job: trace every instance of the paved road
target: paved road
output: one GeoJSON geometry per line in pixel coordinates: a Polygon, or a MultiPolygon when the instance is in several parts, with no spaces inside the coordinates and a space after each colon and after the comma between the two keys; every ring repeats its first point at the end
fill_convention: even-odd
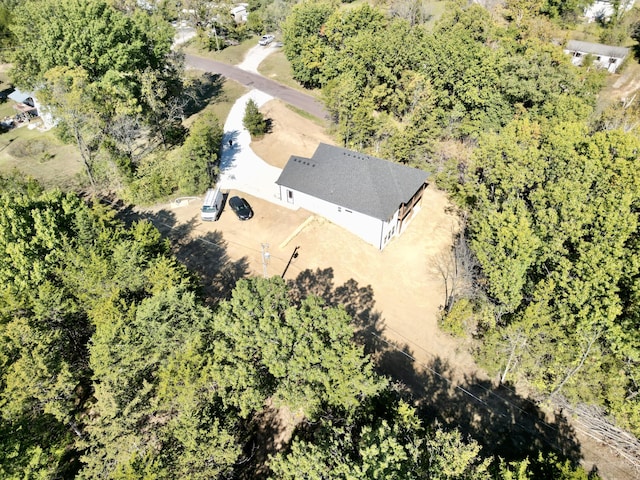
{"type": "Polygon", "coordinates": [[[245,86],[260,90],[316,117],[324,120],[328,115],[322,103],[311,96],[304,93],[285,86],[256,74],[242,70],[236,67],[220,62],[193,55],[186,55],[186,66],[222,75],[238,82],[245,86]]]}

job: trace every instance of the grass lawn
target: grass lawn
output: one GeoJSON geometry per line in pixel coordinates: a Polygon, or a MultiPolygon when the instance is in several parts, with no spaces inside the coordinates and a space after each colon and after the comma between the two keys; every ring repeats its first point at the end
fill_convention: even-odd
{"type": "Polygon", "coordinates": [[[223,125],[225,122],[230,110],[237,99],[246,93],[247,89],[242,85],[232,80],[225,79],[221,94],[209,104],[210,105],[205,109],[214,113],[223,125]]]}
{"type": "Polygon", "coordinates": [[[204,89],[204,93],[203,97],[200,101],[200,107],[197,111],[191,112],[184,122],[185,127],[190,127],[197,115],[205,111],[214,113],[219,120],[221,124],[224,124],[230,110],[237,99],[247,92],[246,88],[240,84],[232,80],[217,76],[211,77],[196,70],[187,70],[186,75],[197,81],[204,83],[210,82],[213,77],[213,83],[207,84],[210,86],[204,89]]]}
{"type": "MultiPolygon", "coordinates": [[[[80,185],[81,180],[78,174],[84,171],[80,155],[75,145],[66,145],[55,136],[52,130],[43,132],[35,128],[29,129],[30,123],[18,128],[14,128],[6,132],[0,133],[0,174],[9,174],[16,171],[36,179],[46,187],[75,188],[80,185]]],[[[13,117],[17,112],[13,107],[15,103],[11,100],[7,100],[0,103],[0,120],[6,117],[13,117]]],[[[0,67],[0,91],[8,91],[10,84],[7,72],[10,66],[3,63],[0,67]]],[[[32,121],[33,127],[40,120],[32,121]]]]}
{"type": "Polygon", "coordinates": [[[40,181],[46,187],[75,188],[81,183],[77,175],[83,171],[80,155],[75,145],[66,145],[54,136],[53,131],[42,132],[37,129],[30,129],[26,125],[0,134],[0,173],[7,174],[17,170],[40,181]]]}
{"type": "Polygon", "coordinates": [[[304,89],[299,83],[293,79],[291,67],[282,49],[278,49],[276,52],[272,53],[264,60],[259,64],[258,71],[265,77],[271,79],[279,83],[298,90],[320,99],[321,93],[320,89],[304,89]]]}
{"type": "Polygon", "coordinates": [[[230,46],[218,51],[213,50],[209,51],[200,47],[196,39],[193,39],[182,47],[185,53],[196,55],[203,57],[230,64],[235,65],[241,62],[249,49],[256,45],[259,37],[252,37],[245,40],[238,45],[234,46],[230,46]]]}

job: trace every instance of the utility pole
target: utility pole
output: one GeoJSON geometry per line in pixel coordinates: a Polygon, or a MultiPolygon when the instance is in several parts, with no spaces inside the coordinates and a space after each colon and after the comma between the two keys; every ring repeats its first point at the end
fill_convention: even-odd
{"type": "Polygon", "coordinates": [[[297,246],[296,246],[284,270],[281,276],[283,279],[293,259],[298,257],[298,249],[301,247],[297,246]]]}
{"type": "Polygon", "coordinates": [[[261,251],[263,270],[263,275],[266,279],[268,275],[267,270],[267,266],[269,262],[270,257],[269,248],[269,244],[267,243],[261,243],[261,247],[262,251],[261,251]]]}

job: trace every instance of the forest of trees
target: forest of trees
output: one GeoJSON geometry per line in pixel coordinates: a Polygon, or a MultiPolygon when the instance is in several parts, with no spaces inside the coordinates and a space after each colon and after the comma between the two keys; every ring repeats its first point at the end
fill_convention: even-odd
{"type": "Polygon", "coordinates": [[[506,463],[481,458],[479,445],[456,432],[427,426],[386,379],[375,373],[373,364],[354,341],[354,329],[344,308],[328,306],[319,297],[295,295],[281,278],[239,280],[230,299],[218,299],[215,308],[207,307],[191,274],[172,257],[169,244],[148,221],[136,221],[128,227],[115,218],[115,212],[97,203],[86,202],[75,194],[42,190],[36,182],[4,177],[0,197],[0,275],[4,286],[0,295],[0,452],[0,477],[5,478],[227,478],[241,474],[251,460],[252,419],[266,408],[266,400],[292,410],[304,423],[290,450],[272,459],[270,478],[436,478],[511,478],[512,472],[554,471],[562,478],[587,478],[579,471],[552,456],[542,461],[506,463]]]}
{"type": "MultiPolygon", "coordinates": [[[[379,371],[356,338],[349,307],[304,294],[279,278],[239,280],[228,297],[207,298],[195,275],[174,258],[170,243],[147,221],[121,222],[115,212],[84,192],[46,191],[32,179],[0,178],[0,467],[1,478],[282,478],[586,479],[589,475],[571,460],[547,450],[536,456],[505,459],[484,454],[482,444],[413,407],[411,395],[379,371]],[[256,456],[257,422],[270,406],[291,412],[298,422],[292,440],[268,459],[256,456]]],[[[449,290],[441,324],[470,337],[478,363],[506,383],[525,382],[541,401],[592,406],[603,419],[640,436],[640,351],[639,174],[637,164],[640,147],[637,104],[597,104],[606,76],[593,68],[575,68],[556,43],[584,1],[507,0],[498,17],[476,4],[453,0],[433,27],[420,3],[396,2],[384,8],[323,2],[255,2],[252,30],[280,28],[294,77],[303,86],[321,89],[337,140],[345,146],[431,171],[455,204],[463,226],[452,255],[466,288],[449,290]]],[[[210,13],[201,2],[163,2],[156,12],[143,11],[127,0],[6,0],[0,3],[0,31],[4,45],[13,46],[11,78],[19,88],[36,89],[59,120],[57,135],[77,145],[84,165],[88,192],[109,190],[134,203],[203,191],[215,179],[222,129],[216,116],[203,112],[186,129],[182,119],[198,100],[198,85],[185,79],[181,55],[171,50],[173,32],[168,21],[189,4],[205,20],[210,13]]]]}
{"type": "Polygon", "coordinates": [[[457,297],[450,296],[446,310],[455,322],[466,321],[469,333],[477,339],[477,358],[490,371],[498,373],[503,382],[527,381],[543,399],[598,406],[601,415],[640,436],[638,276],[638,223],[640,174],[636,165],[640,148],[636,105],[595,105],[604,80],[602,71],[574,68],[557,44],[559,29],[543,17],[543,2],[506,2],[505,22],[500,23],[479,5],[451,7],[432,30],[365,5],[343,10],[330,3],[304,2],[294,7],[284,26],[285,50],[296,78],[304,85],[321,88],[334,121],[336,134],[346,146],[429,169],[457,203],[465,223],[463,243],[467,243],[476,261],[467,262],[473,286],[457,297]],[[443,153],[454,143],[465,155],[443,153]]]}

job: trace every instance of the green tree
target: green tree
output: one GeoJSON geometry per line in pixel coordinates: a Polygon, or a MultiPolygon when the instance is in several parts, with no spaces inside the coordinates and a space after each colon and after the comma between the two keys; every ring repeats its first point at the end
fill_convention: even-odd
{"type": "Polygon", "coordinates": [[[259,110],[254,100],[249,99],[246,105],[245,113],[243,119],[243,126],[249,131],[252,136],[261,136],[265,134],[267,130],[267,123],[263,114],[259,110]]]}
{"type": "Polygon", "coordinates": [[[189,194],[201,193],[214,182],[219,172],[219,161],[218,156],[221,146],[223,135],[223,129],[215,114],[205,113],[196,119],[182,148],[183,164],[180,168],[181,175],[178,180],[178,187],[180,191],[189,194]]]}
{"type": "Polygon", "coordinates": [[[207,376],[208,360],[203,354],[207,347],[202,340],[202,333],[210,325],[211,312],[199,303],[193,293],[180,288],[163,289],[135,306],[118,306],[107,300],[94,317],[98,323],[91,347],[91,363],[96,383],[94,410],[100,414],[87,425],[89,448],[84,457],[83,478],[93,478],[116,467],[140,473],[146,470],[162,476],[173,475],[192,478],[212,478],[228,471],[240,454],[236,438],[227,430],[230,417],[214,414],[221,406],[216,391],[207,387],[213,380],[207,376]]]}
{"type": "Polygon", "coordinates": [[[98,113],[94,101],[96,93],[88,78],[88,73],[81,67],[71,69],[64,67],[55,67],[45,73],[46,86],[42,91],[42,100],[52,108],[57,118],[61,119],[65,127],[71,134],[76,142],[81,155],[87,176],[92,186],[96,187],[95,170],[96,155],[104,134],[106,123],[98,113]]]}
{"type": "Polygon", "coordinates": [[[224,397],[245,416],[259,407],[269,396],[310,418],[315,418],[328,408],[350,411],[357,407],[362,399],[374,395],[384,386],[384,382],[373,374],[372,366],[362,349],[353,343],[353,329],[349,324],[349,317],[343,309],[326,307],[319,298],[309,297],[297,305],[293,304],[284,281],[278,278],[242,280],[237,284],[230,301],[222,303],[215,317],[216,332],[213,349],[220,360],[215,374],[219,388],[228,392],[224,397]]]}
{"type": "Polygon", "coordinates": [[[323,42],[321,38],[323,31],[323,26],[331,14],[335,11],[335,7],[329,2],[313,2],[309,1],[296,4],[282,26],[284,49],[285,54],[291,65],[294,78],[302,84],[308,87],[316,87],[320,85],[319,76],[322,69],[322,59],[324,55],[323,42]]]}
{"type": "Polygon", "coordinates": [[[38,87],[49,70],[56,67],[83,67],[86,71],[89,82],[95,82],[104,89],[104,97],[122,96],[125,101],[135,101],[138,96],[139,80],[135,77],[148,69],[159,69],[164,66],[172,44],[172,33],[169,25],[139,11],[130,16],[123,14],[102,0],[81,1],[77,0],[59,1],[27,1],[21,8],[21,15],[16,18],[14,30],[24,48],[16,49],[12,77],[18,85],[30,88],[38,87]]]}
{"type": "Polygon", "coordinates": [[[311,480],[338,479],[410,479],[431,478],[435,479],[490,478],[488,471],[488,461],[479,458],[480,446],[474,442],[465,443],[458,431],[447,432],[437,429],[428,434],[413,409],[403,402],[390,406],[388,418],[358,419],[359,423],[342,427],[325,420],[313,433],[311,439],[295,439],[289,453],[276,455],[271,462],[272,478],[284,480],[304,477],[311,480]]]}
{"type": "Polygon", "coordinates": [[[524,377],[547,395],[562,395],[576,402],[607,405],[623,424],[637,432],[638,424],[628,422],[629,418],[637,419],[638,404],[633,393],[637,372],[638,344],[631,333],[637,328],[633,294],[639,266],[636,260],[638,221],[637,214],[639,177],[632,165],[640,145],[637,136],[617,130],[588,134],[586,126],[579,123],[537,124],[521,121],[507,127],[498,135],[491,135],[483,139],[472,164],[472,181],[468,186],[473,207],[470,220],[471,243],[488,280],[487,290],[497,302],[497,313],[513,313],[502,318],[497,330],[490,329],[485,338],[483,359],[494,359],[494,369],[506,376],[524,377]],[[628,392],[623,403],[615,400],[625,388],[628,392]]]}
{"type": "Polygon", "coordinates": [[[142,118],[166,139],[166,131],[176,126],[175,99],[182,87],[180,76],[182,68],[180,58],[170,52],[173,34],[170,24],[157,17],[136,9],[130,14],[123,13],[104,0],[88,0],[40,1],[32,0],[23,4],[12,28],[23,47],[14,51],[13,65],[10,75],[20,88],[43,90],[44,103],[52,106],[54,116],[60,118],[78,144],[90,182],[95,185],[95,153],[106,139],[111,149],[120,144],[117,137],[109,139],[113,132],[112,125],[121,123],[123,117],[142,118]]]}

